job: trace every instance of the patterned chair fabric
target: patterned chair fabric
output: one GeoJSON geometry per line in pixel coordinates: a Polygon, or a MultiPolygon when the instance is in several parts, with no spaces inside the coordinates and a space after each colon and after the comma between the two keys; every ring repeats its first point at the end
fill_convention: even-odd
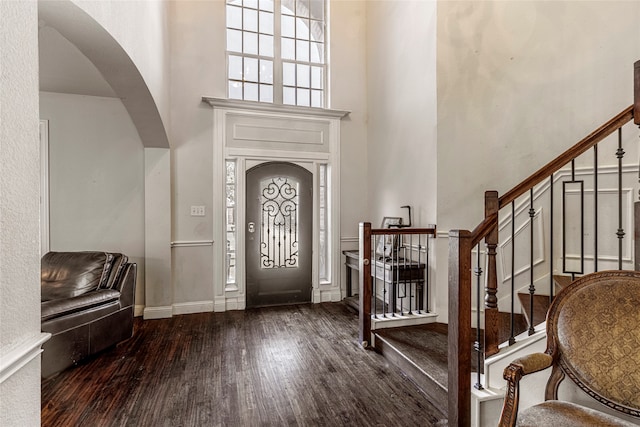
{"type": "Polygon", "coordinates": [[[559,383],[567,376],[591,397],[610,408],[632,417],[637,417],[640,424],[640,272],[628,271],[604,271],[584,276],[576,280],[557,295],[547,314],[547,348],[545,352],[531,355],[515,360],[505,369],[504,376],[509,384],[499,426],[550,425],[575,426],[601,425],[622,426],[636,425],[581,406],[565,402],[559,402],[557,394],[559,383]],[[545,392],[545,403],[526,409],[518,416],[519,382],[522,376],[548,368],[553,367],[545,392]]]}

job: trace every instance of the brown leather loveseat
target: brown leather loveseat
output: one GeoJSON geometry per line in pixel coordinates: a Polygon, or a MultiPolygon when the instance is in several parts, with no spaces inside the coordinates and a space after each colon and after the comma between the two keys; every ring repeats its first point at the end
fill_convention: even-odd
{"type": "Polygon", "coordinates": [[[51,333],[52,337],[43,345],[42,366],[42,374],[45,378],[76,364],[83,359],[133,336],[133,308],[137,267],[135,263],[130,263],[127,256],[119,253],[97,252],[49,252],[41,258],[41,327],[43,332],[51,333]]]}

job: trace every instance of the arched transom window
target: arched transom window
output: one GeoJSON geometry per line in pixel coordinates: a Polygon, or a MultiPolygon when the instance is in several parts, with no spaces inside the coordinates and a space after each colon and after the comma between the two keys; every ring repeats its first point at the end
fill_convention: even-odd
{"type": "Polygon", "coordinates": [[[271,103],[312,107],[325,107],[326,69],[327,65],[326,50],[326,13],[325,0],[227,0],[226,9],[228,98],[271,103]]]}

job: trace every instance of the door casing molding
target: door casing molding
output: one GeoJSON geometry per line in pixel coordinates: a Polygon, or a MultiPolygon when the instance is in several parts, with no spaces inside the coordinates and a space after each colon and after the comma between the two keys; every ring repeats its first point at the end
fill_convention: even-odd
{"type": "Polygon", "coordinates": [[[273,161],[294,163],[309,170],[313,176],[313,223],[312,302],[339,301],[341,297],[340,278],[340,121],[346,113],[321,110],[323,114],[315,114],[314,109],[297,110],[275,106],[268,108],[251,109],[251,105],[234,102],[227,104],[222,99],[209,102],[213,109],[213,212],[225,212],[225,161],[233,158],[236,162],[236,207],[237,211],[236,284],[227,284],[225,264],[226,250],[226,227],[224,215],[213,215],[213,263],[214,311],[241,310],[246,307],[245,256],[245,223],[246,171],[256,165],[273,161]],[[321,281],[319,275],[319,210],[319,165],[327,165],[328,195],[328,244],[327,255],[328,269],[327,280],[321,281]]]}

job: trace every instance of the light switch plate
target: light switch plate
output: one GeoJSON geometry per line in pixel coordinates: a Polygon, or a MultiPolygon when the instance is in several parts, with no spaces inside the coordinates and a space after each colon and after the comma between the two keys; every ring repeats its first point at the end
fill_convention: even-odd
{"type": "Polygon", "coordinates": [[[190,209],[191,216],[205,216],[205,206],[191,206],[191,211],[190,209]]]}

